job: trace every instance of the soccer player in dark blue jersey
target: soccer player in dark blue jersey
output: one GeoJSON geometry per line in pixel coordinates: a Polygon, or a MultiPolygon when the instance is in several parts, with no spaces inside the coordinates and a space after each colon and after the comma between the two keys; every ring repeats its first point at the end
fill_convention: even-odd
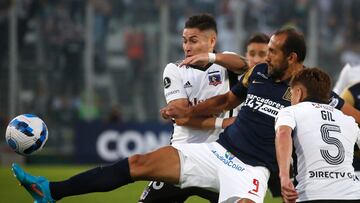
{"type": "MultiPolygon", "coordinates": [[[[68,196],[77,195],[93,192],[102,192],[112,190],[138,180],[156,180],[177,184],[181,187],[188,187],[195,186],[205,188],[219,192],[219,202],[235,202],[239,203],[252,202],[263,202],[267,187],[267,181],[269,177],[270,171],[277,171],[274,140],[275,140],[274,119],[280,109],[290,105],[290,94],[288,81],[295,73],[303,68],[303,62],[306,52],[304,37],[293,29],[277,31],[271,38],[269,45],[269,52],[267,58],[267,64],[260,64],[249,70],[237,85],[226,94],[214,97],[194,106],[182,109],[169,105],[160,111],[163,115],[176,118],[182,117],[211,116],[219,113],[226,109],[232,109],[242,101],[246,102],[234,123],[227,127],[217,142],[194,144],[180,144],[161,148],[153,152],[142,155],[135,155],[105,167],[98,167],[74,176],[67,180],[58,182],[49,182],[45,177],[36,177],[26,173],[17,164],[13,164],[13,171],[17,178],[37,202],[52,202],[68,196]]],[[[359,123],[360,113],[351,106],[345,103],[339,98],[334,98],[331,104],[342,110],[347,114],[354,116],[359,123]]]]}

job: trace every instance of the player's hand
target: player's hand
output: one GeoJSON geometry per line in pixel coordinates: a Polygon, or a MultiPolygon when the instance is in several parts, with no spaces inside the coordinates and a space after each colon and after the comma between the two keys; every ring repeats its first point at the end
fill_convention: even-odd
{"type": "Polygon", "coordinates": [[[203,54],[199,54],[185,58],[180,64],[179,67],[191,65],[197,66],[204,67],[209,63],[209,60],[208,53],[201,53],[203,54]]]}
{"type": "Polygon", "coordinates": [[[288,177],[280,177],[281,183],[281,193],[283,198],[285,202],[286,203],[295,203],[297,198],[298,198],[298,195],[294,186],[290,178],[288,177]]]}
{"type": "Polygon", "coordinates": [[[163,107],[165,108],[160,109],[160,113],[162,117],[162,118],[166,120],[171,119],[171,117],[167,115],[165,109],[167,107],[163,107]]]}
{"type": "Polygon", "coordinates": [[[161,109],[160,112],[163,118],[169,119],[170,118],[178,119],[179,118],[184,118],[188,116],[189,112],[189,108],[181,107],[169,104],[169,105],[161,109]]]}

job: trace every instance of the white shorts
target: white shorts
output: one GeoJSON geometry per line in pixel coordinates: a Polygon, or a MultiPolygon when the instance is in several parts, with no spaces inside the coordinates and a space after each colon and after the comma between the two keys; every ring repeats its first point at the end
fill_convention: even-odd
{"type": "Polygon", "coordinates": [[[264,167],[255,167],[244,163],[237,158],[216,142],[211,143],[173,144],[173,146],[178,150],[181,164],[180,181],[180,188],[196,186],[219,192],[219,202],[223,203],[228,202],[234,203],[237,200],[244,198],[250,199],[255,202],[263,202],[267,188],[267,183],[270,173],[268,169],[264,167]]]}

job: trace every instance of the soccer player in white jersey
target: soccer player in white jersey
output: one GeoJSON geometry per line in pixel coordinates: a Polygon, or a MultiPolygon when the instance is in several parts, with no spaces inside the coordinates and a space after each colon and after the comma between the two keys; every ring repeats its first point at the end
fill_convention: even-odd
{"type": "Polygon", "coordinates": [[[275,125],[276,133],[275,144],[280,177],[282,194],[286,202],[360,202],[360,179],[355,174],[352,164],[355,144],[360,145],[360,131],[353,117],[347,116],[340,111],[327,104],[329,99],[330,93],[331,83],[329,75],[317,68],[308,68],[300,71],[293,77],[290,84],[291,90],[291,106],[282,109],[277,116],[275,125]],[[289,170],[293,148],[296,154],[294,161],[294,165],[296,189],[290,179],[289,170]]]}
{"type": "MultiPolygon", "coordinates": [[[[224,52],[220,54],[214,52],[216,41],[217,29],[216,22],[212,16],[205,14],[191,16],[186,22],[182,35],[185,60],[175,63],[169,63],[165,68],[163,73],[164,93],[166,102],[182,107],[186,107],[190,105],[195,105],[209,98],[229,91],[231,86],[237,82],[237,74],[243,72],[247,67],[246,61],[236,53],[224,52]]],[[[174,128],[171,140],[171,144],[186,143],[198,143],[216,141],[222,129],[223,123],[232,122],[228,118],[237,113],[232,110],[224,112],[211,120],[196,119],[190,120],[180,119],[174,121],[174,128]]],[[[218,193],[195,187],[181,189],[175,185],[162,182],[152,181],[144,191],[141,196],[139,202],[147,203],[154,202],[172,202],[176,203],[183,202],[191,195],[198,195],[212,202],[218,202],[218,193]]]]}
{"type": "Polygon", "coordinates": [[[358,82],[360,82],[360,64],[356,65],[354,65],[346,64],[341,71],[338,79],[333,89],[334,92],[340,95],[345,88],[358,82]]]}

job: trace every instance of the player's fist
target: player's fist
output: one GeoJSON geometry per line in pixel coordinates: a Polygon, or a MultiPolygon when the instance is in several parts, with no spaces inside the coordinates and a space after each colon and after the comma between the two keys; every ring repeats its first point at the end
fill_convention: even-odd
{"type": "Polygon", "coordinates": [[[165,107],[160,110],[162,117],[167,119],[170,118],[183,118],[188,116],[189,114],[189,108],[187,107],[181,107],[169,104],[169,105],[165,107]]]}
{"type": "Polygon", "coordinates": [[[192,65],[201,67],[205,67],[209,62],[209,58],[208,53],[201,53],[203,54],[199,54],[188,57],[185,58],[179,66],[180,67],[184,66],[183,65],[187,66],[188,65],[192,65]]]}

